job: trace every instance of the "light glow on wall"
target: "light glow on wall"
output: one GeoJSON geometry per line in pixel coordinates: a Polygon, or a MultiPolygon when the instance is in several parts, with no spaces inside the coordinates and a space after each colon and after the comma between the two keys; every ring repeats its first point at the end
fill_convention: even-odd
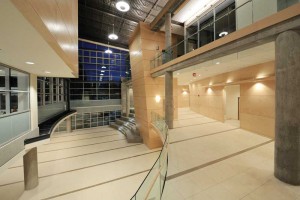
{"type": "Polygon", "coordinates": [[[255,83],[254,88],[257,90],[263,90],[264,86],[264,84],[260,83],[255,83]]]}
{"type": "Polygon", "coordinates": [[[155,98],[156,103],[159,103],[161,99],[160,95],[156,95],[155,98]]]}

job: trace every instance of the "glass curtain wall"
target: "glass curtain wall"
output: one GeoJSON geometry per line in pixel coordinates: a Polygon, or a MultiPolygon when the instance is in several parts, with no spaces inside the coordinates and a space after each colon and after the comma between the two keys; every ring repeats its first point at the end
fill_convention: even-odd
{"type": "Polygon", "coordinates": [[[10,141],[22,134],[30,130],[30,118],[29,95],[29,74],[10,68],[0,63],[0,128],[0,147],[10,141]]]}
{"type": "Polygon", "coordinates": [[[131,74],[129,60],[129,52],[113,48],[109,48],[113,53],[105,53],[108,47],[91,43],[92,42],[79,41],[79,78],[75,79],[71,79],[70,88],[70,100],[102,100],[117,99],[121,99],[121,78],[130,78],[131,74]]]}
{"type": "Polygon", "coordinates": [[[0,65],[0,116],[11,114],[11,113],[27,111],[29,110],[29,75],[26,73],[21,72],[16,70],[5,67],[0,65]]]}
{"type": "Polygon", "coordinates": [[[41,106],[52,104],[59,102],[64,102],[66,98],[67,94],[65,91],[65,80],[62,78],[39,77],[38,77],[37,81],[39,82],[37,83],[38,89],[38,105],[41,106]]]}
{"type": "Polygon", "coordinates": [[[186,53],[203,46],[214,41],[215,40],[220,38],[236,30],[235,5],[235,0],[228,0],[215,7],[195,21],[191,24],[187,26],[186,31],[186,53]]]}
{"type": "Polygon", "coordinates": [[[38,99],[38,114],[39,119],[38,120],[39,124],[63,112],[68,109],[69,102],[67,101],[68,95],[68,79],[59,78],[45,77],[38,77],[37,81],[38,99]]]}

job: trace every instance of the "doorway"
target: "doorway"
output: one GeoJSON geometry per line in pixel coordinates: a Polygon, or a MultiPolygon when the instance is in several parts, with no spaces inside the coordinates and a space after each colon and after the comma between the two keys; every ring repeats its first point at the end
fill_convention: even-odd
{"type": "Polygon", "coordinates": [[[239,108],[240,90],[240,85],[231,85],[229,86],[225,86],[225,118],[225,123],[227,123],[236,127],[240,127],[239,114],[239,108]]]}

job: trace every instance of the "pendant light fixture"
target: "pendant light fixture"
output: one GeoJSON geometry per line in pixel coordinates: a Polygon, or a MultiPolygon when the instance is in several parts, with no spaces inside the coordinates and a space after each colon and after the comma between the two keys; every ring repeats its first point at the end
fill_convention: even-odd
{"type": "Polygon", "coordinates": [[[105,50],[105,53],[109,54],[113,53],[112,50],[109,49],[109,40],[108,43],[108,49],[105,50]]]}
{"type": "Polygon", "coordinates": [[[126,12],[129,11],[130,7],[129,2],[126,0],[118,0],[116,4],[116,8],[120,11],[122,12],[126,12]]]}
{"type": "Polygon", "coordinates": [[[109,34],[108,38],[112,40],[117,40],[118,38],[118,37],[114,32],[114,23],[113,25],[113,33],[109,34]]]}

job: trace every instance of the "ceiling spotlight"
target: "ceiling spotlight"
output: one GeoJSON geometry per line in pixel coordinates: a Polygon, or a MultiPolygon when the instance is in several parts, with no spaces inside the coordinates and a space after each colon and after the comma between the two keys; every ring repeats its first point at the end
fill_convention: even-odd
{"type": "Polygon", "coordinates": [[[113,52],[108,48],[109,49],[105,50],[105,53],[110,54],[113,52]]]}
{"type": "Polygon", "coordinates": [[[44,71],[44,73],[48,74],[52,73],[48,71],[44,71]]]}
{"type": "Polygon", "coordinates": [[[25,64],[32,65],[36,63],[33,62],[28,61],[24,63],[27,63],[25,64]]]}
{"type": "Polygon", "coordinates": [[[107,69],[105,68],[107,67],[103,66],[100,68],[107,69]]]}
{"type": "Polygon", "coordinates": [[[106,72],[103,70],[101,70],[101,73],[106,72]]]}
{"type": "Polygon", "coordinates": [[[120,0],[116,3],[116,7],[119,11],[124,12],[125,12],[129,11],[130,7],[129,3],[125,0],[120,0]]]}
{"type": "Polygon", "coordinates": [[[105,74],[100,74],[102,76],[105,74]]]}
{"type": "Polygon", "coordinates": [[[228,35],[228,32],[226,31],[224,31],[220,33],[219,36],[220,37],[222,37],[228,35]]]}
{"type": "Polygon", "coordinates": [[[221,62],[216,62],[216,65],[219,65],[220,63],[221,62]]]}

